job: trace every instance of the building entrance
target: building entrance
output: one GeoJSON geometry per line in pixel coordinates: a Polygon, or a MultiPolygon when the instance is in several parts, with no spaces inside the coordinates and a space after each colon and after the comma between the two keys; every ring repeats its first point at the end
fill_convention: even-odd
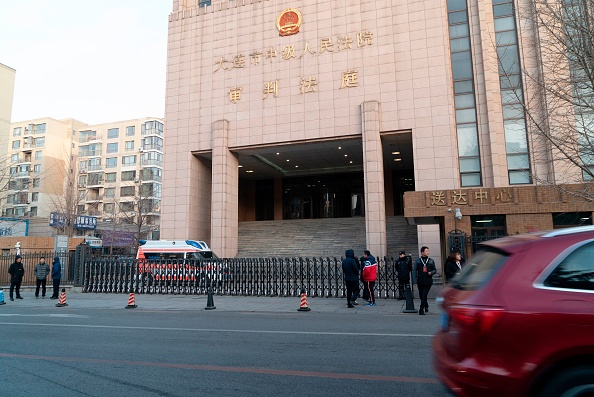
{"type": "Polygon", "coordinates": [[[363,190],[364,190],[362,173],[349,173],[347,174],[335,174],[323,176],[312,176],[288,178],[283,179],[283,219],[310,219],[364,216],[363,190]]]}

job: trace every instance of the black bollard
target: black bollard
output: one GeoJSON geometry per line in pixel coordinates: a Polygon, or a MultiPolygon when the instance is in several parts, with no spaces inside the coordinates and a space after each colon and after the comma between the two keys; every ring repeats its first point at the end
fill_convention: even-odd
{"type": "Polygon", "coordinates": [[[207,306],[206,306],[205,310],[213,310],[217,308],[214,306],[214,302],[213,297],[212,287],[209,287],[208,290],[207,306]]]}
{"type": "Polygon", "coordinates": [[[412,292],[410,287],[407,283],[406,288],[406,309],[402,311],[404,312],[402,313],[417,313],[417,312],[414,306],[414,302],[412,292]]]}

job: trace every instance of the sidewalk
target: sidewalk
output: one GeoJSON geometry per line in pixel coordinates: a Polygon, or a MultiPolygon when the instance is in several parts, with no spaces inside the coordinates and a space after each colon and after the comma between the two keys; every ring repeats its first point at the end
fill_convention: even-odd
{"type": "MultiPolygon", "coordinates": [[[[5,310],[19,307],[36,308],[46,308],[54,310],[83,309],[124,309],[128,303],[129,294],[101,293],[82,293],[76,288],[66,288],[67,306],[60,308],[54,307],[58,300],[49,300],[49,295],[44,299],[34,299],[34,288],[24,288],[21,293],[23,300],[10,301],[8,297],[8,290],[4,289],[6,305],[0,305],[0,313],[5,310]]],[[[225,296],[213,295],[216,311],[248,312],[296,313],[300,303],[300,297],[234,296],[225,296]]],[[[367,307],[363,305],[364,301],[359,297],[359,305],[352,309],[347,308],[346,299],[338,298],[308,297],[308,305],[312,312],[334,313],[353,312],[358,314],[411,315],[402,313],[406,306],[405,301],[400,301],[393,299],[377,298],[375,307],[367,307]]],[[[203,311],[207,305],[207,295],[187,295],[135,294],[136,310],[159,311],[203,311]]],[[[432,313],[437,313],[438,309],[435,303],[435,298],[441,291],[441,286],[434,286],[430,292],[429,306],[432,313]]],[[[420,299],[414,299],[415,309],[419,308],[420,299]]]]}

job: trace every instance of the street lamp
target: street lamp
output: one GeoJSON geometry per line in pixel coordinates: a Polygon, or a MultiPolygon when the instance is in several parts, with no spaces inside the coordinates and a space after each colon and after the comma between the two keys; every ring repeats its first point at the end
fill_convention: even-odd
{"type": "Polygon", "coordinates": [[[141,235],[142,217],[142,159],[142,155],[144,151],[142,145],[141,141],[141,146],[138,150],[138,174],[136,180],[138,186],[137,205],[137,230],[136,247],[138,250],[138,246],[141,235]]]}

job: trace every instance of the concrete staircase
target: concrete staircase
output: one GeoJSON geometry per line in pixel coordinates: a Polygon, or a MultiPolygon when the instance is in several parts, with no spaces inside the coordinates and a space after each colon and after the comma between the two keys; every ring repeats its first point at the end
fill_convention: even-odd
{"type": "MultiPolygon", "coordinates": [[[[364,218],[335,218],[331,219],[316,219],[246,222],[239,222],[239,246],[238,257],[343,257],[346,249],[353,249],[357,257],[361,257],[366,246],[364,218]]],[[[388,256],[397,256],[398,251],[403,249],[414,256],[417,249],[417,233],[416,226],[408,226],[403,217],[387,217],[388,256]]]]}

